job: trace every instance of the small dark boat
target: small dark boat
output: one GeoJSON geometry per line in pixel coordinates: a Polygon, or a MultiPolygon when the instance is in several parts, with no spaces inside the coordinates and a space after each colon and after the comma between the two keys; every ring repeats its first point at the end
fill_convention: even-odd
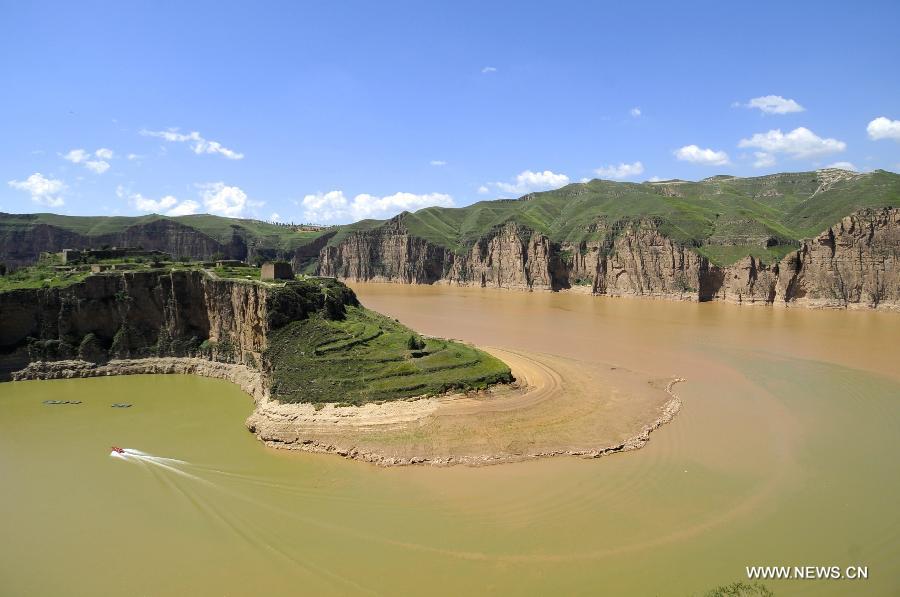
{"type": "Polygon", "coordinates": [[[125,454],[125,450],[124,449],[117,446],[112,446],[111,449],[114,453],[119,454],[125,454]]]}

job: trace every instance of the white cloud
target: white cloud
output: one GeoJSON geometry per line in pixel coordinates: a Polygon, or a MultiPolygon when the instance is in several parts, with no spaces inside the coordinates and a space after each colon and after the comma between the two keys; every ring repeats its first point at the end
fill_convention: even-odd
{"type": "Polygon", "coordinates": [[[429,162],[431,166],[435,166],[438,167],[447,165],[447,162],[443,160],[432,160],[429,162]]]}
{"type": "Polygon", "coordinates": [[[481,69],[481,73],[484,74],[494,73],[497,72],[498,68],[491,66],[486,66],[481,69]]]}
{"type": "Polygon", "coordinates": [[[707,148],[704,149],[692,144],[680,148],[674,152],[675,155],[678,160],[685,161],[696,164],[715,166],[725,165],[729,163],[729,158],[726,152],[707,148]]]}
{"type": "Polygon", "coordinates": [[[900,141],[900,120],[892,120],[882,116],[874,119],[867,126],[867,131],[869,136],[872,140],[891,139],[900,141]]]}
{"type": "Polygon", "coordinates": [[[77,164],[82,162],[86,160],[90,157],[89,153],[83,149],[73,149],[66,154],[61,157],[66,160],[77,164]]]}
{"type": "Polygon", "coordinates": [[[608,165],[596,169],[595,173],[602,178],[623,179],[640,175],[644,172],[644,168],[640,160],[630,164],[625,163],[621,163],[617,165],[608,165]]]}
{"type": "Polygon", "coordinates": [[[783,153],[795,158],[806,158],[844,151],[847,143],[831,138],[821,138],[805,127],[799,127],[785,134],[779,129],[771,130],[766,133],[757,133],[749,139],[741,139],[738,146],[743,148],[748,147],[757,148],[769,153],[783,153]]]}
{"type": "Polygon", "coordinates": [[[281,216],[277,212],[273,212],[269,217],[270,221],[277,222],[281,220],[281,216]]]}
{"type": "Polygon", "coordinates": [[[847,161],[839,161],[826,166],[823,168],[832,168],[851,171],[855,172],[859,172],[859,169],[853,164],[847,161]]]}
{"type": "Polygon", "coordinates": [[[746,104],[742,104],[745,108],[758,109],[767,114],[785,114],[805,111],[805,108],[793,99],[789,99],[776,95],[768,95],[751,99],[746,104]]]}
{"type": "Polygon", "coordinates": [[[19,190],[24,191],[30,194],[31,200],[39,204],[55,207],[63,206],[65,202],[61,195],[67,186],[61,180],[46,178],[40,173],[34,173],[23,181],[14,180],[8,181],[8,185],[13,188],[19,190]]]}
{"type": "Polygon", "coordinates": [[[776,164],[775,156],[766,152],[758,151],[754,153],[755,160],[753,164],[754,168],[761,168],[770,167],[776,164]]]}
{"type": "Polygon", "coordinates": [[[165,196],[158,200],[147,198],[138,193],[131,196],[130,198],[138,210],[146,212],[162,213],[178,204],[178,199],[170,195],[165,196]]]}
{"type": "Polygon", "coordinates": [[[81,164],[88,169],[97,174],[102,174],[110,169],[110,165],[106,160],[113,158],[113,151],[107,148],[101,148],[96,150],[93,155],[98,159],[91,159],[91,153],[78,147],[61,156],[66,160],[76,164],[81,164]]]}
{"type": "Polygon", "coordinates": [[[197,213],[200,207],[198,202],[191,200],[184,200],[167,212],[166,215],[173,216],[191,215],[197,213]]]}
{"type": "Polygon", "coordinates": [[[228,186],[221,182],[215,182],[196,185],[200,190],[204,206],[211,213],[228,217],[239,217],[244,216],[249,208],[262,206],[264,202],[251,201],[245,192],[237,186],[228,186]]]}
{"type": "Polygon", "coordinates": [[[629,110],[629,114],[633,117],[636,118],[640,117],[642,113],[640,108],[638,107],[634,107],[629,110]]]}
{"type": "Polygon", "coordinates": [[[229,159],[238,160],[243,159],[244,155],[241,153],[234,151],[223,146],[219,143],[214,141],[207,141],[202,139],[195,143],[192,147],[195,153],[200,154],[206,153],[209,154],[220,154],[229,159]]]}
{"type": "Polygon", "coordinates": [[[140,131],[141,135],[161,138],[170,142],[189,142],[193,151],[197,154],[218,154],[228,159],[237,160],[243,159],[244,154],[238,152],[225,147],[218,142],[208,140],[201,136],[199,132],[195,131],[188,133],[179,133],[177,129],[173,129],[162,131],[152,131],[144,129],[140,131]]]}
{"type": "Polygon", "coordinates": [[[650,178],[649,177],[648,182],[658,182],[662,180],[659,176],[654,176],[650,178]]]}
{"type": "Polygon", "coordinates": [[[418,194],[400,192],[389,196],[381,197],[365,194],[357,194],[352,200],[347,198],[341,190],[335,190],[330,192],[307,195],[301,201],[305,220],[318,223],[340,223],[369,218],[389,218],[403,211],[413,211],[432,206],[452,207],[454,203],[452,196],[440,193],[418,194]]]}
{"type": "Polygon", "coordinates": [[[170,216],[188,215],[197,213],[200,206],[196,201],[190,200],[179,201],[176,197],[169,195],[165,196],[158,200],[146,197],[138,193],[128,193],[125,188],[119,185],[116,190],[116,194],[121,198],[127,198],[134,206],[137,210],[147,213],[159,213],[170,216]]]}
{"type": "Polygon", "coordinates": [[[101,174],[105,172],[110,168],[110,164],[103,160],[89,160],[84,163],[84,166],[90,170],[98,174],[101,174]]]}
{"type": "Polygon", "coordinates": [[[489,182],[486,186],[505,194],[523,195],[532,192],[555,189],[563,186],[569,183],[569,177],[564,174],[555,173],[549,170],[534,172],[529,170],[525,170],[516,176],[514,183],[504,182],[489,182]]]}
{"type": "MultiPolygon", "coordinates": [[[[262,206],[264,202],[258,202],[250,200],[244,191],[235,186],[228,186],[221,182],[215,182],[196,185],[200,193],[200,197],[207,212],[230,217],[239,217],[244,215],[249,208],[262,206]]],[[[171,216],[188,215],[198,213],[201,207],[201,203],[194,200],[180,200],[169,194],[157,200],[143,196],[139,193],[131,193],[120,184],[116,190],[117,197],[126,198],[140,211],[150,213],[161,213],[171,216]]]]}
{"type": "Polygon", "coordinates": [[[482,185],[478,187],[477,192],[479,194],[485,195],[489,193],[490,193],[490,189],[486,186],[482,185]]]}

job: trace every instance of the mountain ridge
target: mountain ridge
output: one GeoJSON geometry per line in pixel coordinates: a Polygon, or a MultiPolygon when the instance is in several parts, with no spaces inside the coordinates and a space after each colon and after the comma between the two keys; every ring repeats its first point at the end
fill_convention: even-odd
{"type": "Polygon", "coordinates": [[[651,295],[693,300],[796,301],[804,290],[798,287],[788,292],[787,270],[797,279],[803,259],[816,254],[814,303],[838,306],[860,301],[875,305],[892,305],[900,241],[895,230],[900,198],[900,175],[881,170],[860,174],[836,168],[744,178],[721,174],[698,181],[669,180],[632,183],[596,179],[514,199],[483,201],[459,208],[432,207],[390,218],[310,230],[256,221],[204,215],[182,216],[96,217],[47,214],[0,214],[0,261],[14,267],[35,261],[41,252],[102,245],[137,246],[169,252],[177,258],[287,259],[300,271],[357,280],[474,285],[529,289],[578,289],[599,294],[651,295]],[[820,255],[822,245],[847,246],[820,255]],[[849,291],[841,276],[859,283],[849,291]],[[869,236],[858,236],[863,227],[869,236]]]}

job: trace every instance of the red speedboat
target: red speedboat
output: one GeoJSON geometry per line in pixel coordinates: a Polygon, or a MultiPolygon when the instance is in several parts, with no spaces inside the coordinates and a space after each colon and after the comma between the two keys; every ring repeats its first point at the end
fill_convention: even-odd
{"type": "Polygon", "coordinates": [[[125,454],[125,450],[121,448],[116,446],[112,446],[111,448],[114,453],[121,454],[125,454]]]}

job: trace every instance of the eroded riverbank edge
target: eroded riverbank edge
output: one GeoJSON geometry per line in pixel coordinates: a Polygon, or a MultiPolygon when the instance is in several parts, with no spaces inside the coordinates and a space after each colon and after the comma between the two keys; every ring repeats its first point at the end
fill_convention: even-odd
{"type": "Polygon", "coordinates": [[[652,432],[673,419],[683,405],[673,388],[685,378],[651,378],[612,366],[601,367],[647,391],[628,394],[614,387],[590,388],[599,378],[593,373],[571,384],[547,364],[562,361],[550,355],[535,355],[502,349],[486,349],[499,358],[515,360],[511,366],[518,383],[479,392],[459,393],[359,406],[285,404],[271,399],[266,374],[247,366],[192,358],[168,357],[114,360],[102,365],[81,361],[38,361],[12,374],[12,381],[86,378],[117,375],[190,374],[233,382],[253,399],[255,407],[245,424],[268,447],[318,453],[329,453],[382,466],[426,465],[443,466],[459,465],[478,466],[568,455],[589,458],[638,449],[646,445],[652,432]],[[562,441],[522,443],[518,435],[537,437],[539,428],[552,435],[555,428],[562,428],[562,441]],[[492,437],[490,425],[510,427],[509,421],[516,421],[507,437],[492,437]],[[591,427],[591,421],[603,420],[603,433],[591,427]],[[609,416],[625,406],[617,425],[609,416]],[[489,445],[483,441],[486,435],[497,443],[489,445]]]}

